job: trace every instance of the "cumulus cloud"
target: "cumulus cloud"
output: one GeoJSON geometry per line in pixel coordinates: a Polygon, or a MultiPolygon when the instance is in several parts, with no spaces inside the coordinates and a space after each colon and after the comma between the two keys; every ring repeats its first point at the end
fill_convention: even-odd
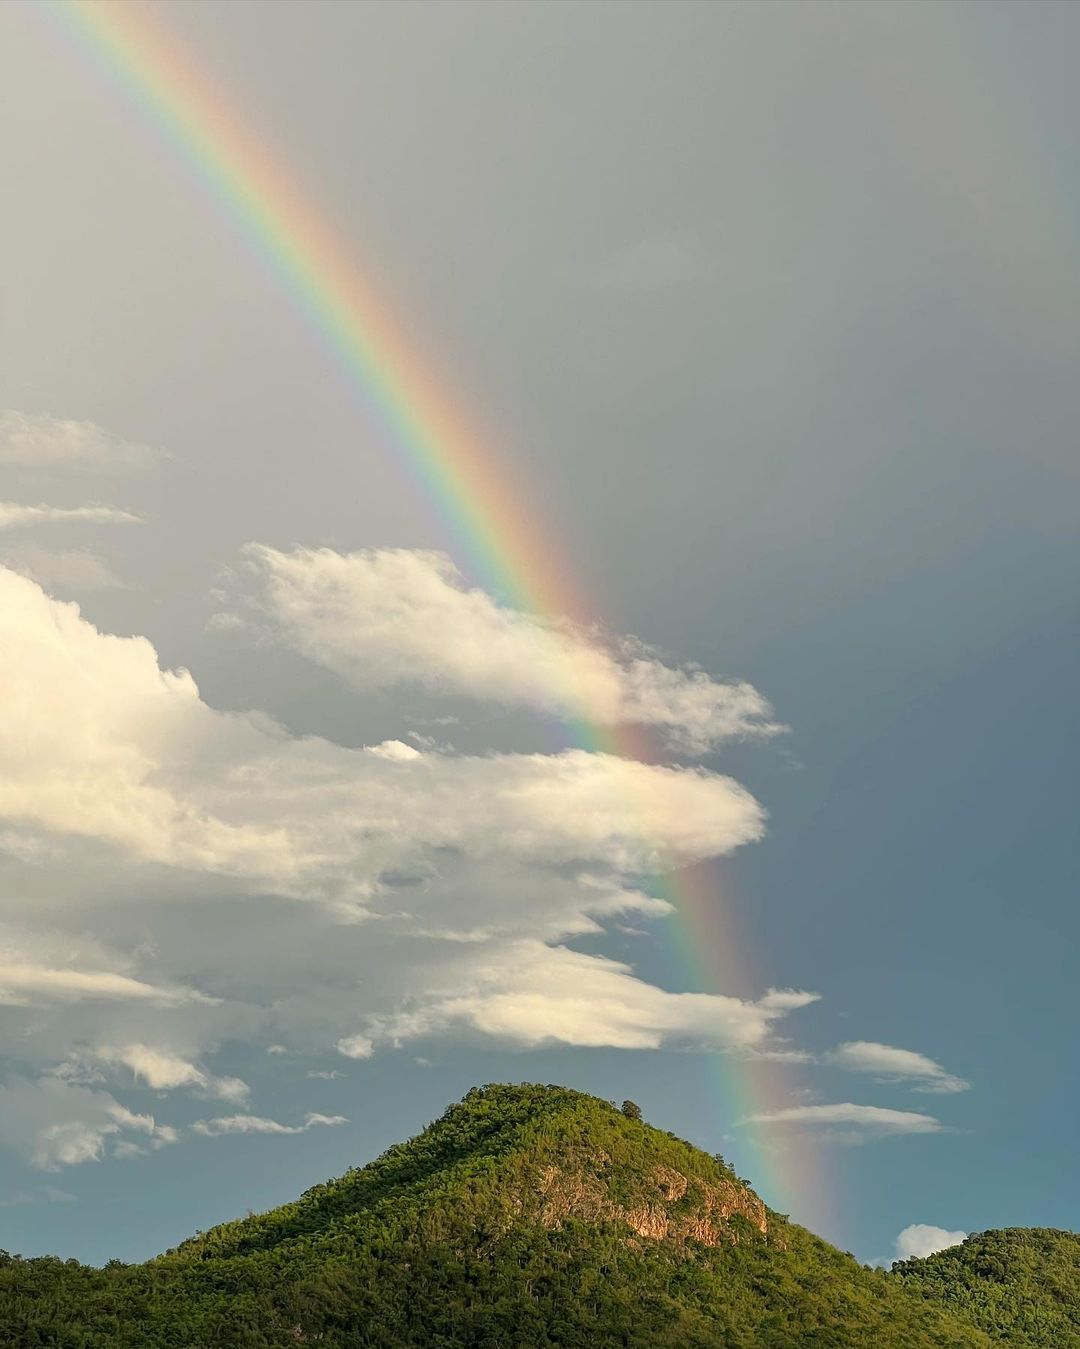
{"type": "Polygon", "coordinates": [[[917,1223],[904,1228],[898,1235],[895,1242],[896,1260],[903,1260],[918,1258],[924,1258],[936,1252],[962,1243],[968,1235],[965,1231],[951,1231],[932,1225],[917,1223]]]}
{"type": "MultiPolygon", "coordinates": [[[[105,635],[26,577],[0,570],[0,823],[0,864],[8,925],[0,930],[0,994],[6,1002],[0,1048],[30,1072],[39,1125],[11,1142],[37,1166],[159,1148],[176,1135],[111,1094],[148,1089],[242,1102],[246,1085],[215,1070],[214,1056],[224,1044],[267,1047],[271,1055],[319,1056],[335,1049],[354,1060],[447,1035],[528,1047],[537,1044],[704,1047],[746,1055],[770,1052],[775,1029],[814,995],[773,989],[757,1000],[672,992],[647,983],[628,964],[566,947],[567,938],[671,915],[671,905],[647,892],[652,870],[720,855],[762,835],[764,812],[740,785],[717,773],[585,753],[460,755],[392,740],[362,750],[294,735],[262,715],[223,714],[206,705],[188,672],[163,670],[148,640],[105,635]],[[60,1096],[55,1118],[39,1105],[42,1091],[86,1093],[60,1096]]],[[[201,1121],[201,1133],[306,1131],[334,1116],[284,1124],[246,1111],[201,1121]]]]}
{"type": "Polygon", "coordinates": [[[155,1148],[177,1140],[175,1128],[158,1125],[151,1115],[131,1112],[107,1092],[71,1084],[53,1076],[36,1080],[14,1079],[0,1085],[0,1145],[14,1149],[35,1169],[50,1171],[101,1159],[110,1141],[121,1156],[139,1148],[130,1135],[134,1135],[155,1148]]]}
{"type": "Polygon", "coordinates": [[[143,467],[161,457],[161,452],[143,444],[124,440],[91,421],[56,418],[45,415],[6,410],[0,412],[0,464],[39,469],[66,467],[111,471],[127,471],[143,467]]]}
{"type": "Polygon", "coordinates": [[[451,560],[435,552],[390,549],[340,554],[328,549],[283,551],[255,544],[247,551],[263,587],[262,603],[287,642],[362,691],[402,684],[609,724],[634,723],[655,727],[678,750],[699,755],[734,737],[770,735],[780,730],[765,699],[750,684],[717,682],[699,668],[668,665],[641,644],[628,638],[605,644],[598,635],[566,623],[558,625],[501,605],[483,590],[466,588],[451,560]]]}
{"type": "Polygon", "coordinates": [[[347,1118],[339,1115],[330,1116],[309,1112],[301,1125],[289,1126],[268,1118],[242,1114],[195,1122],[191,1127],[194,1132],[207,1136],[217,1136],[227,1134],[255,1134],[292,1135],[304,1133],[314,1127],[327,1126],[337,1126],[348,1122],[347,1118]]]}
{"type": "Polygon", "coordinates": [[[43,524],[60,523],[141,523],[141,517],[129,511],[111,506],[94,504],[75,507],[61,507],[44,504],[32,505],[10,502],[0,502],[0,530],[43,524]]]}
{"type": "Polygon", "coordinates": [[[203,703],[189,673],[161,671],[152,645],[143,639],[104,636],[82,618],[76,606],[55,601],[27,579],[0,568],[0,684],[6,707],[20,710],[0,723],[0,815],[29,826],[106,840],[148,860],[246,878],[297,896],[343,897],[356,906],[375,893],[384,873],[422,865],[436,853],[452,849],[476,859],[497,857],[634,874],[720,855],[763,834],[763,811],[734,780],[702,770],[654,765],[598,754],[458,756],[383,746],[360,752],[315,739],[292,739],[265,718],[219,714],[203,703]]]}
{"type": "Polygon", "coordinates": [[[965,1091],[970,1087],[970,1083],[949,1073],[938,1063],[926,1056],[916,1052],[869,1041],[844,1042],[824,1056],[825,1063],[848,1071],[872,1075],[880,1081],[908,1084],[915,1091],[938,1094],[949,1094],[965,1091]]]}
{"type": "Polygon", "coordinates": [[[721,995],[667,992],[636,977],[630,967],[620,962],[538,942],[521,941],[459,961],[447,974],[447,988],[429,993],[424,1005],[371,1019],[362,1031],[339,1041],[339,1051],[351,1058],[368,1058],[381,1041],[398,1045],[413,1039],[459,1033],[463,1028],[528,1047],[549,1043],[653,1050],[668,1042],[749,1050],[766,1040],[773,1022],[791,1008],[813,1002],[817,994],[789,992],[785,1007],[771,1004],[768,996],[756,1002],[721,995]]]}
{"type": "Polygon", "coordinates": [[[799,1105],[762,1112],[744,1117],[742,1124],[790,1126],[815,1129],[836,1141],[854,1143],[892,1135],[937,1133],[943,1128],[940,1121],[927,1114],[849,1103],[799,1105]]]}

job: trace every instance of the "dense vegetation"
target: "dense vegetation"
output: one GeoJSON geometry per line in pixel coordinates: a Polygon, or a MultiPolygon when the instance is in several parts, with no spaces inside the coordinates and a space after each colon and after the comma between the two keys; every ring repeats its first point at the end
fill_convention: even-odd
{"type": "MultiPolygon", "coordinates": [[[[643,1123],[631,1102],[621,1112],[608,1103],[562,1088],[522,1086],[475,1090],[416,1139],[272,1212],[218,1227],[143,1265],[91,1268],[60,1260],[0,1257],[0,1345],[57,1349],[263,1349],[305,1342],[335,1348],[526,1349],[537,1346],[709,1349],[988,1349],[995,1342],[972,1322],[965,1299],[936,1292],[913,1265],[938,1268],[939,1257],[906,1267],[900,1278],[861,1265],[765,1207],[723,1162],[643,1123]]],[[[973,1319],[993,1332],[1000,1324],[980,1311],[973,1319]]],[[[1013,1344],[1069,1344],[1074,1341],[1016,1339],[1013,1344]]]]}
{"type": "Polygon", "coordinates": [[[894,1266],[894,1272],[911,1288],[934,1302],[944,1304],[1004,1342],[1048,1349],[1080,1349],[1080,1237],[1069,1232],[1046,1229],[1008,1229],[972,1235],[962,1245],[945,1250],[926,1259],[912,1260],[894,1266]]]}

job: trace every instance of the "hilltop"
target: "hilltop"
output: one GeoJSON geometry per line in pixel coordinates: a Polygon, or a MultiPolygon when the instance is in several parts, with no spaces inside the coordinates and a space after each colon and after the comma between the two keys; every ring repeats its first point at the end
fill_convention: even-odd
{"type": "Polygon", "coordinates": [[[956,1247],[949,1248],[924,1259],[914,1259],[894,1266],[893,1275],[924,1297],[949,1308],[1006,1343],[1036,1346],[1040,1349],[1080,1349],[1080,1237],[1071,1232],[1037,1228],[1023,1229],[1011,1228],[975,1234],[956,1247]]]}
{"type": "Polygon", "coordinates": [[[626,1346],[630,1349],[842,1349],[990,1349],[993,1327],[907,1268],[901,1277],[865,1267],[769,1208],[724,1162],[595,1098],[556,1086],[493,1086],[474,1090],[414,1139],[270,1212],[221,1225],[142,1265],[91,1268],[53,1259],[0,1261],[0,1343],[73,1349],[261,1349],[307,1342],[340,1349],[475,1346],[528,1349],[532,1346],[626,1346]]]}

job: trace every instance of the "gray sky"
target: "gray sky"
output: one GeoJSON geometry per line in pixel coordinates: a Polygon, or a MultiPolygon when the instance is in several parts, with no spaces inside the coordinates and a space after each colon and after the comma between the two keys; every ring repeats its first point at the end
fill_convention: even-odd
{"type": "Polygon", "coordinates": [[[0,748],[12,784],[0,798],[6,1105],[0,1113],[0,1246],[94,1258],[144,1255],[214,1221],[279,1200],[409,1134],[475,1081],[534,1078],[640,1100],[648,1118],[733,1157],[775,1203],[866,1258],[889,1258],[900,1229],[1075,1224],[1072,771],[1076,745],[1077,355],[1076,7],[1065,5],[155,4],[136,8],[209,83],[384,294],[422,362],[506,468],[542,537],[607,635],[546,627],[465,589],[479,580],[460,542],[244,231],[43,5],[0,10],[4,214],[0,319],[0,501],[49,511],[0,514],[9,733],[0,748]],[[592,720],[647,722],[676,773],[566,755],[580,698],[592,720]],[[699,868],[709,938],[688,965],[684,917],[664,912],[652,871],[656,845],[699,868]],[[819,993],[817,1002],[768,1003],[771,986],[819,993]]]}

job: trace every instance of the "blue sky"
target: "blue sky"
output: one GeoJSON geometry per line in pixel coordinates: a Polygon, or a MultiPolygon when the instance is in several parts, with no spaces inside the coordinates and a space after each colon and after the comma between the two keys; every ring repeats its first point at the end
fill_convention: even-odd
{"type": "Polygon", "coordinates": [[[554,1080],[643,1105],[647,1118],[733,1158],[773,1202],[865,1259],[889,1259],[902,1229],[1076,1224],[1073,764],[1077,745],[1077,241],[1075,6],[174,5],[153,19],[231,102],[384,292],[434,375],[491,442],[606,634],[542,627],[480,593],[450,529],[381,447],[375,423],[245,242],[121,100],[25,3],[1,13],[7,193],[0,356],[0,527],[7,720],[1,830],[0,1246],[93,1259],[142,1257],[216,1221],[284,1199],[411,1133],[481,1080],[554,1080]],[[678,773],[572,756],[558,680],[569,663],[593,719],[651,721],[678,773]],[[692,965],[650,870],[654,844],[701,866],[714,897],[713,942],[692,965]],[[770,987],[820,995],[778,1006],[770,987]]]}

